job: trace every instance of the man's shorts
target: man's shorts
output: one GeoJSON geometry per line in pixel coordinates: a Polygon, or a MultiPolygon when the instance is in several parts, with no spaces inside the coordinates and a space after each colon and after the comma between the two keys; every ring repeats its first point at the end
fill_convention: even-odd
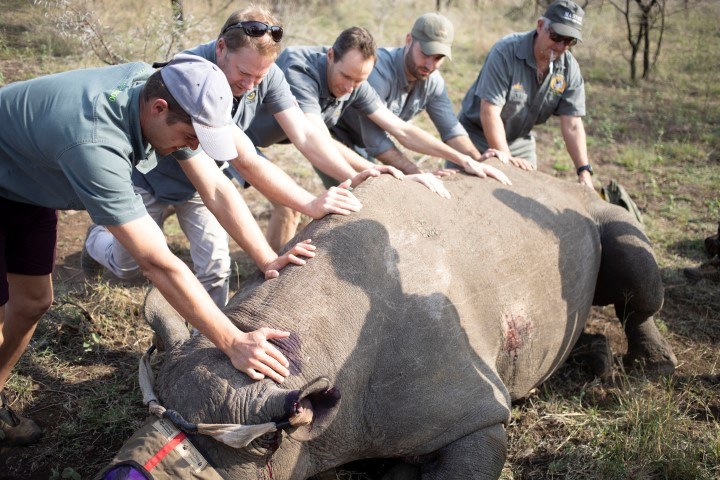
{"type": "Polygon", "coordinates": [[[9,298],[9,288],[7,278],[7,273],[42,276],[52,273],[55,261],[55,250],[57,239],[57,212],[52,209],[17,202],[0,197],[0,306],[6,304],[9,298]]]}

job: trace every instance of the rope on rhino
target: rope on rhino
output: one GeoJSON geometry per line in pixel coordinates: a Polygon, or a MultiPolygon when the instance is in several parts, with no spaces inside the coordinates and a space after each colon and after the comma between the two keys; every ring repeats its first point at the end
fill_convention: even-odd
{"type": "Polygon", "coordinates": [[[161,405],[154,392],[155,378],[150,363],[150,358],[155,349],[154,345],[144,353],[139,362],[139,382],[143,396],[143,402],[148,408],[151,414],[161,418],[166,418],[186,433],[206,435],[234,448],[244,448],[254,440],[268,433],[275,432],[290,425],[289,420],[277,423],[273,422],[255,425],[229,424],[209,424],[201,423],[195,424],[188,422],[176,411],[166,409],[161,405]]]}

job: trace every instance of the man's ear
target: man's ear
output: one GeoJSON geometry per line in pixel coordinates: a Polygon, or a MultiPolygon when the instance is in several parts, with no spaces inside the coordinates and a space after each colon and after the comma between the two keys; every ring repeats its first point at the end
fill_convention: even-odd
{"type": "Polygon", "coordinates": [[[410,46],[410,45],[412,42],[412,34],[410,33],[409,32],[406,36],[406,46],[410,46]]]}
{"type": "Polygon", "coordinates": [[[160,98],[156,98],[151,100],[151,107],[150,109],[153,114],[161,114],[169,109],[168,105],[166,100],[160,98]]]}
{"type": "Polygon", "coordinates": [[[328,60],[329,62],[327,63],[334,63],[334,51],[332,47],[331,46],[327,53],[328,60]]]}
{"type": "Polygon", "coordinates": [[[226,48],[225,38],[221,37],[216,41],[215,49],[216,57],[219,57],[226,48]]]}

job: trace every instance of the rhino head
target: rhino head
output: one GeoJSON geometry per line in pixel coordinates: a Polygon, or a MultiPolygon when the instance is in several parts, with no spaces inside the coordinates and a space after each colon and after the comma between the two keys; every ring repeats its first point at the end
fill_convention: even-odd
{"type": "MultiPolygon", "coordinates": [[[[203,336],[191,336],[183,320],[156,289],[152,289],[146,298],[145,307],[146,318],[156,333],[155,342],[165,349],[165,355],[155,388],[156,394],[165,408],[177,411],[187,422],[196,423],[253,425],[276,423],[280,429],[257,438],[243,448],[234,448],[202,435],[193,436],[193,441],[212,461],[218,471],[226,478],[305,478],[313,467],[304,463],[309,456],[302,453],[308,442],[322,434],[338,412],[341,401],[340,390],[332,386],[329,379],[320,377],[303,385],[282,386],[270,380],[254,381],[233,367],[222,352],[203,336]],[[274,472],[293,473],[288,477],[274,472]]],[[[292,351],[293,337],[282,347],[285,352],[292,351]]],[[[297,365],[291,365],[291,370],[297,370],[297,365]]]]}

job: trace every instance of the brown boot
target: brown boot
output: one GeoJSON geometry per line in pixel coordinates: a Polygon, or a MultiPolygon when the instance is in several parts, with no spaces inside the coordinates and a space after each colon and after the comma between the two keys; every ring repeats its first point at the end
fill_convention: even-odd
{"type": "Polygon", "coordinates": [[[42,436],[42,432],[39,426],[31,419],[19,416],[8,406],[5,396],[3,394],[0,398],[0,447],[10,447],[27,446],[38,442],[42,436]]]}
{"type": "Polygon", "coordinates": [[[708,261],[703,263],[698,267],[690,268],[690,267],[683,269],[683,272],[690,281],[695,282],[704,279],[716,282],[720,282],[720,256],[716,255],[708,261]]]}

